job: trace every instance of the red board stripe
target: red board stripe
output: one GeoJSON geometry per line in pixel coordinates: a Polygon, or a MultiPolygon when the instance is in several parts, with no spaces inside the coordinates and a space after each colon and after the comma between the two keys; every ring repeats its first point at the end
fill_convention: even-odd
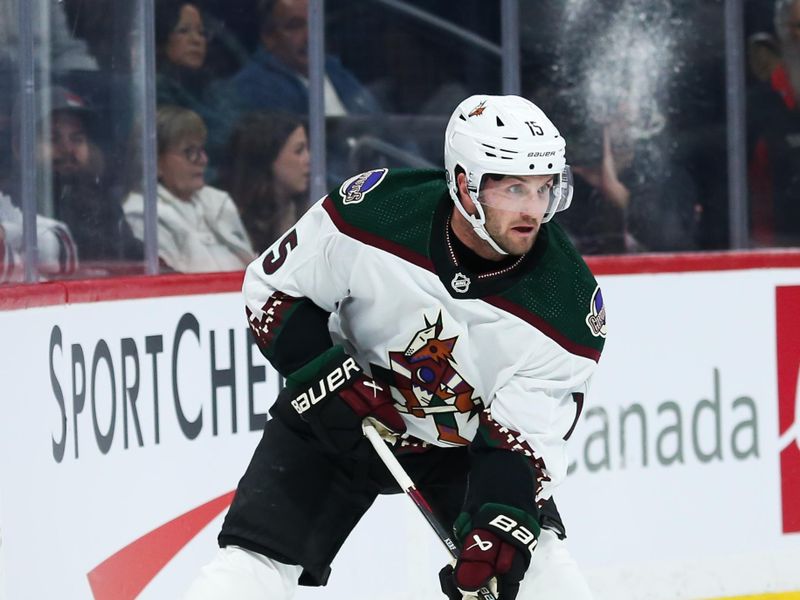
{"type": "Polygon", "coordinates": [[[617,275],[655,273],[672,273],[710,271],[742,270],[772,268],[800,268],[800,250],[772,250],[768,251],[685,253],[677,254],[645,254],[593,257],[587,257],[586,261],[595,275],[617,275]]]}
{"type": "Polygon", "coordinates": [[[20,284],[0,286],[0,310],[11,310],[56,305],[133,299],[233,292],[241,290],[243,278],[243,271],[232,272],[107,278],[103,279],[71,280],[31,284],[20,284]]]}
{"type": "Polygon", "coordinates": [[[234,492],[229,492],[194,509],[168,522],[134,541],[105,560],[87,574],[94,600],[134,600],[172,558],[208,524],[231,504],[234,492]]]}
{"type": "MultiPolygon", "coordinates": [[[[243,272],[212,273],[125,277],[64,281],[30,284],[0,285],[0,310],[10,310],[62,304],[187,295],[235,292],[241,290],[243,272]]],[[[779,268],[800,268],[800,250],[781,251],[727,252],[589,257],[587,262],[595,275],[614,275],[671,273],[779,268]]],[[[404,257],[424,268],[433,268],[422,256],[404,257]]]]}

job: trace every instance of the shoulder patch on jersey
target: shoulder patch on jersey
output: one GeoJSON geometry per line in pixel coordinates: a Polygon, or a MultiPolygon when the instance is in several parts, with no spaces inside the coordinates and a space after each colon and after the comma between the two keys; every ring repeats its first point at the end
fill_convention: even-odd
{"type": "Polygon", "coordinates": [[[597,286],[591,297],[590,306],[590,310],[585,319],[592,335],[596,337],[606,337],[607,328],[606,321],[606,312],[600,287],[597,286]]]}
{"type": "Polygon", "coordinates": [[[384,179],[388,171],[386,167],[367,171],[359,174],[345,181],[341,186],[339,191],[344,205],[355,204],[362,202],[367,194],[377,188],[384,179]]]}

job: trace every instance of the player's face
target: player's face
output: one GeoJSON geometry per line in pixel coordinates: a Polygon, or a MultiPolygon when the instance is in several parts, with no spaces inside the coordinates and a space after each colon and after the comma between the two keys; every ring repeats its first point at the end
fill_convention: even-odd
{"type": "Polygon", "coordinates": [[[485,228],[492,238],[503,250],[512,255],[521,255],[527,253],[533,246],[545,213],[548,207],[554,179],[552,175],[527,175],[523,176],[507,176],[497,180],[487,177],[482,184],[479,199],[486,216],[485,228]]]}

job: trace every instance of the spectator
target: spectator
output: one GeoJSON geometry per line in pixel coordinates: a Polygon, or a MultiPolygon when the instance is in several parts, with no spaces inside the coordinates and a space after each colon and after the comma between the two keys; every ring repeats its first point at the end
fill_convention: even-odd
{"type": "MultiPolygon", "coordinates": [[[[78,263],[76,247],[68,228],[64,223],[38,215],[36,226],[37,234],[38,262],[38,273],[44,278],[51,278],[69,276],[75,273],[78,263]]],[[[23,222],[21,210],[11,202],[10,197],[0,192],[0,283],[20,282],[24,280],[23,255],[23,222]]]]}
{"type": "MultiPolygon", "coordinates": [[[[308,111],[309,98],[308,87],[308,0],[262,0],[259,6],[260,30],[260,45],[249,61],[230,81],[231,92],[245,108],[279,110],[304,114],[308,111]]],[[[335,58],[328,56],[325,60],[325,110],[327,116],[340,116],[348,114],[374,114],[380,112],[377,102],[365,87],[335,58]]]]}
{"type": "Polygon", "coordinates": [[[763,135],[764,121],[772,111],[785,112],[786,108],[792,109],[794,102],[793,92],[785,69],[776,37],[771,32],[759,31],[749,36],[747,45],[748,73],[750,77],[747,102],[748,118],[748,125],[751,129],[748,150],[749,155],[748,178],[750,197],[750,214],[751,238],[754,246],[770,246],[774,244],[774,218],[772,180],[767,140],[763,135]]]}
{"type": "Polygon", "coordinates": [[[772,34],[765,32],[758,32],[748,37],[747,49],[748,65],[751,75],[757,80],[768,84],[780,95],[787,106],[793,108],[795,103],[793,91],[784,66],[777,40],[772,34]]]}
{"type": "MultiPolygon", "coordinates": [[[[119,270],[125,262],[134,263],[134,268],[142,268],[144,255],[142,243],[135,238],[124,217],[120,202],[122,194],[114,189],[106,175],[104,152],[93,141],[93,135],[99,125],[91,108],[83,98],[62,87],[52,87],[49,92],[49,110],[43,117],[50,116],[50,136],[46,138],[40,135],[45,131],[41,128],[37,151],[37,160],[42,173],[51,173],[55,217],[68,225],[78,247],[84,267],[90,262],[105,269],[119,270]]],[[[124,268],[132,268],[128,263],[124,268]]]]}
{"type": "Polygon", "coordinates": [[[688,172],[668,155],[658,136],[664,124],[653,122],[649,131],[643,129],[643,114],[621,101],[605,123],[599,123],[593,140],[586,140],[583,145],[589,152],[572,156],[575,179],[574,215],[559,215],[560,221],[572,236],[581,252],[587,254],[602,254],[650,251],[675,251],[696,249],[699,220],[702,213],[697,186],[688,172]]]}
{"type": "Polygon", "coordinates": [[[793,93],[794,107],[800,99],[800,0],[777,0],[775,11],[775,28],[784,59],[785,66],[793,93]]]}
{"type": "MultiPolygon", "coordinates": [[[[46,3],[38,3],[33,6],[51,7],[44,15],[35,9],[33,25],[34,44],[37,50],[34,54],[37,67],[41,66],[43,58],[53,72],[61,72],[75,70],[97,71],[97,62],[89,53],[85,42],[73,36],[69,29],[63,3],[52,0],[46,3]],[[42,47],[48,49],[48,55],[41,52],[42,47]]],[[[0,63],[8,65],[16,65],[19,49],[18,2],[0,2],[0,63]]]]}
{"type": "Polygon", "coordinates": [[[230,140],[227,153],[228,163],[222,171],[221,185],[232,195],[254,248],[260,251],[271,245],[279,235],[291,227],[306,207],[309,184],[310,162],[306,130],[300,119],[287,113],[251,113],[240,121],[230,140]]]}
{"type": "Polygon", "coordinates": [[[781,61],[772,61],[770,70],[765,77],[761,71],[754,70],[752,46],[751,51],[751,74],[760,81],[752,82],[748,98],[748,125],[750,129],[750,154],[749,163],[752,233],[756,245],[792,246],[800,244],[800,124],[800,15],[800,0],[777,0],[775,7],[775,29],[781,61]]]}
{"type": "MultiPolygon", "coordinates": [[[[205,150],[207,130],[200,116],[191,110],[175,106],[160,106],[157,111],[158,195],[157,203],[159,257],[168,268],[181,272],[225,271],[243,269],[255,256],[235,206],[227,193],[206,185],[205,176],[208,160],[205,150]]],[[[143,240],[144,232],[144,199],[141,193],[132,192],[124,203],[124,210],[136,236],[143,240]]]]}
{"type": "Polygon", "coordinates": [[[604,127],[600,132],[594,131],[582,139],[578,134],[571,137],[581,141],[579,151],[570,154],[570,160],[573,164],[574,192],[572,206],[577,214],[572,218],[565,214],[559,215],[555,218],[566,230],[581,253],[585,255],[602,254],[619,254],[639,246],[626,231],[625,212],[631,194],[619,180],[617,164],[611,151],[607,131],[604,127]]]}
{"type": "Polygon", "coordinates": [[[89,51],[97,62],[100,69],[107,73],[128,73],[131,67],[131,33],[134,27],[136,8],[136,2],[119,2],[115,0],[61,0],[66,16],[68,26],[73,36],[86,42],[89,51]]]}
{"type": "Polygon", "coordinates": [[[157,98],[159,104],[172,104],[189,108],[196,111],[203,104],[201,99],[208,81],[205,73],[202,68],[206,59],[207,35],[199,9],[194,4],[181,0],[159,0],[156,4],[155,22],[156,26],[155,36],[157,65],[157,98]]]}
{"type": "Polygon", "coordinates": [[[156,29],[155,35],[157,68],[156,91],[158,105],[175,105],[194,111],[202,118],[209,132],[208,148],[213,159],[219,160],[222,147],[234,120],[235,110],[229,103],[206,66],[208,43],[208,35],[200,9],[193,3],[182,0],[157,0],[155,17],[156,29]]]}

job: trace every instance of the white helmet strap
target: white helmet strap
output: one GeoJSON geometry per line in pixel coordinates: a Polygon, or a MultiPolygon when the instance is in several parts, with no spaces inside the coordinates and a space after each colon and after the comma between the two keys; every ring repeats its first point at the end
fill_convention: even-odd
{"type": "Polygon", "coordinates": [[[478,193],[470,191],[469,195],[477,212],[477,216],[469,213],[464,206],[459,195],[458,200],[454,203],[457,209],[470,224],[478,237],[486,242],[497,252],[503,255],[509,254],[499,247],[485,228],[486,217],[482,206],[478,201],[478,193]]]}

